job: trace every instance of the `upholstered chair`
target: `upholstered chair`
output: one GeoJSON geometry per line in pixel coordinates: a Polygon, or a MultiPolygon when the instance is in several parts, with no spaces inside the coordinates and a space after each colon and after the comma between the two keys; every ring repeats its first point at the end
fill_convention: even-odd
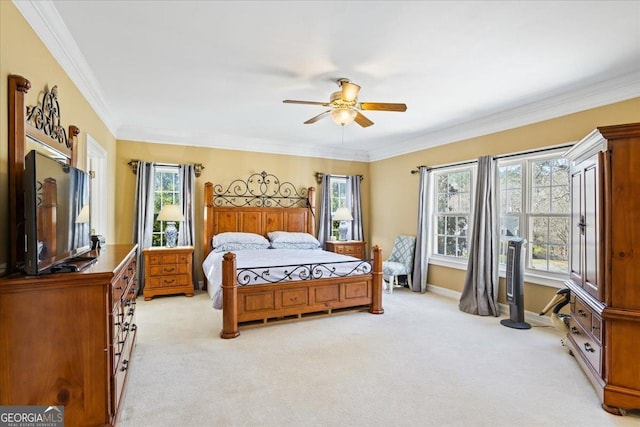
{"type": "Polygon", "coordinates": [[[401,235],[396,237],[392,251],[388,259],[384,261],[382,266],[383,272],[383,276],[387,293],[392,293],[394,286],[398,286],[398,276],[405,274],[410,288],[412,283],[413,262],[415,249],[416,237],[414,236],[401,235]]]}

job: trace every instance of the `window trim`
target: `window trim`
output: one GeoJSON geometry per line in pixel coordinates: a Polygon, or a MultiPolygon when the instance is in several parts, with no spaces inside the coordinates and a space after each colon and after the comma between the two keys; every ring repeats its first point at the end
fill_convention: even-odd
{"type": "MultiPolygon", "coordinates": [[[[154,187],[153,191],[154,197],[154,220],[151,231],[151,247],[164,247],[166,244],[164,231],[166,226],[166,221],[158,221],[156,218],[160,211],[155,211],[156,194],[165,192],[157,189],[154,181],[154,187]],[[160,245],[154,245],[154,236],[159,236],[160,245]],[[153,231],[157,222],[159,222],[159,231],[153,231]]],[[[180,204],[182,199],[182,190],[180,184],[180,169],[178,165],[154,165],[154,177],[161,173],[175,172],[178,187],[173,193],[177,194],[177,199],[176,204],[180,204]]],[[[163,205],[161,202],[160,208],[161,210],[163,205]]]]}
{"type": "Polygon", "coordinates": [[[466,163],[462,165],[454,165],[440,168],[436,171],[432,172],[432,178],[430,183],[429,194],[433,206],[430,213],[430,232],[428,238],[428,259],[438,260],[443,264],[449,264],[457,266],[464,265],[465,270],[468,261],[468,257],[456,257],[435,253],[438,214],[437,209],[437,178],[439,175],[448,174],[469,170],[470,174],[470,202],[467,237],[472,236],[473,214],[475,207],[475,200],[474,196],[476,187],[477,171],[477,163],[466,163]]]}
{"type": "MultiPolygon", "coordinates": [[[[531,254],[529,250],[530,245],[529,238],[529,226],[528,222],[530,218],[538,216],[549,217],[570,217],[570,213],[564,214],[552,213],[542,214],[531,213],[531,193],[530,183],[532,179],[531,172],[530,162],[536,160],[553,159],[562,158],[567,147],[561,147],[554,149],[546,150],[540,153],[526,153],[516,156],[511,156],[507,159],[498,159],[498,169],[502,166],[519,163],[524,165],[524,172],[522,178],[522,194],[520,220],[520,226],[522,231],[526,231],[527,247],[527,262],[524,269],[525,281],[531,280],[531,283],[541,284],[558,288],[564,287],[563,283],[569,276],[569,272],[563,273],[548,271],[543,271],[529,268],[529,262],[531,254]]],[[[506,264],[499,264],[500,276],[504,277],[506,264]]],[[[499,217],[501,213],[499,210],[499,217]]]]}

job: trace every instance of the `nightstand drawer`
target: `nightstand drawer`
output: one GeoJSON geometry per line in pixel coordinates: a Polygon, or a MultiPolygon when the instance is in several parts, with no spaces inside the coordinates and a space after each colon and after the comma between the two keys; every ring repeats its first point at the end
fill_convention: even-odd
{"type": "Polygon", "coordinates": [[[356,256],[360,256],[362,252],[362,248],[358,246],[359,247],[348,245],[350,246],[342,246],[337,248],[337,253],[342,253],[348,255],[356,256]]]}
{"type": "Polygon", "coordinates": [[[154,254],[148,256],[148,264],[151,265],[173,264],[180,263],[187,263],[192,257],[188,254],[154,254]]]}
{"type": "Polygon", "coordinates": [[[329,241],[325,243],[325,247],[327,251],[363,259],[365,258],[365,249],[366,242],[360,241],[329,241]]]}
{"type": "Polygon", "coordinates": [[[186,264],[173,264],[153,265],[149,266],[149,273],[151,276],[168,275],[184,274],[188,273],[188,268],[191,266],[186,264]]]}
{"type": "Polygon", "coordinates": [[[187,286],[191,286],[190,279],[189,275],[185,274],[180,275],[171,275],[156,277],[150,277],[147,285],[154,288],[157,287],[166,287],[187,286]]]}

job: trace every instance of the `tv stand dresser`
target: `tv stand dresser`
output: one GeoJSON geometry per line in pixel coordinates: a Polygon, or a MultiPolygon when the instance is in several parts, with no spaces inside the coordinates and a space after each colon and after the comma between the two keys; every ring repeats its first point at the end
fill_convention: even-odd
{"type": "Polygon", "coordinates": [[[64,406],[64,426],[110,426],[115,424],[135,343],[137,327],[135,319],[136,295],[136,245],[109,245],[101,250],[95,262],[79,272],[49,274],[33,277],[17,274],[0,279],[0,396],[0,405],[29,405],[64,406]]]}

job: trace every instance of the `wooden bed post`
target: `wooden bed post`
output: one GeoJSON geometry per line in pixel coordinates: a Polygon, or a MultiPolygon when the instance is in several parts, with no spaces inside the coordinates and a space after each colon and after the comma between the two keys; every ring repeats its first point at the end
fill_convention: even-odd
{"type": "Polygon", "coordinates": [[[223,327],[220,336],[225,339],[235,338],[239,336],[237,316],[237,287],[235,275],[236,269],[236,255],[230,252],[226,252],[223,257],[222,268],[223,313],[223,327]]]}
{"type": "Polygon", "coordinates": [[[384,310],[382,306],[382,281],[383,277],[382,270],[382,249],[377,245],[372,248],[373,256],[373,266],[372,303],[369,312],[373,314],[383,314],[384,310]]]}
{"type": "MultiPolygon", "coordinates": [[[[204,189],[204,198],[203,203],[204,207],[203,236],[203,247],[204,255],[203,259],[205,259],[212,249],[210,240],[212,236],[213,230],[213,216],[211,210],[213,207],[213,184],[210,182],[206,182],[204,189]]],[[[205,290],[206,288],[206,279],[205,281],[205,290]]]]}

